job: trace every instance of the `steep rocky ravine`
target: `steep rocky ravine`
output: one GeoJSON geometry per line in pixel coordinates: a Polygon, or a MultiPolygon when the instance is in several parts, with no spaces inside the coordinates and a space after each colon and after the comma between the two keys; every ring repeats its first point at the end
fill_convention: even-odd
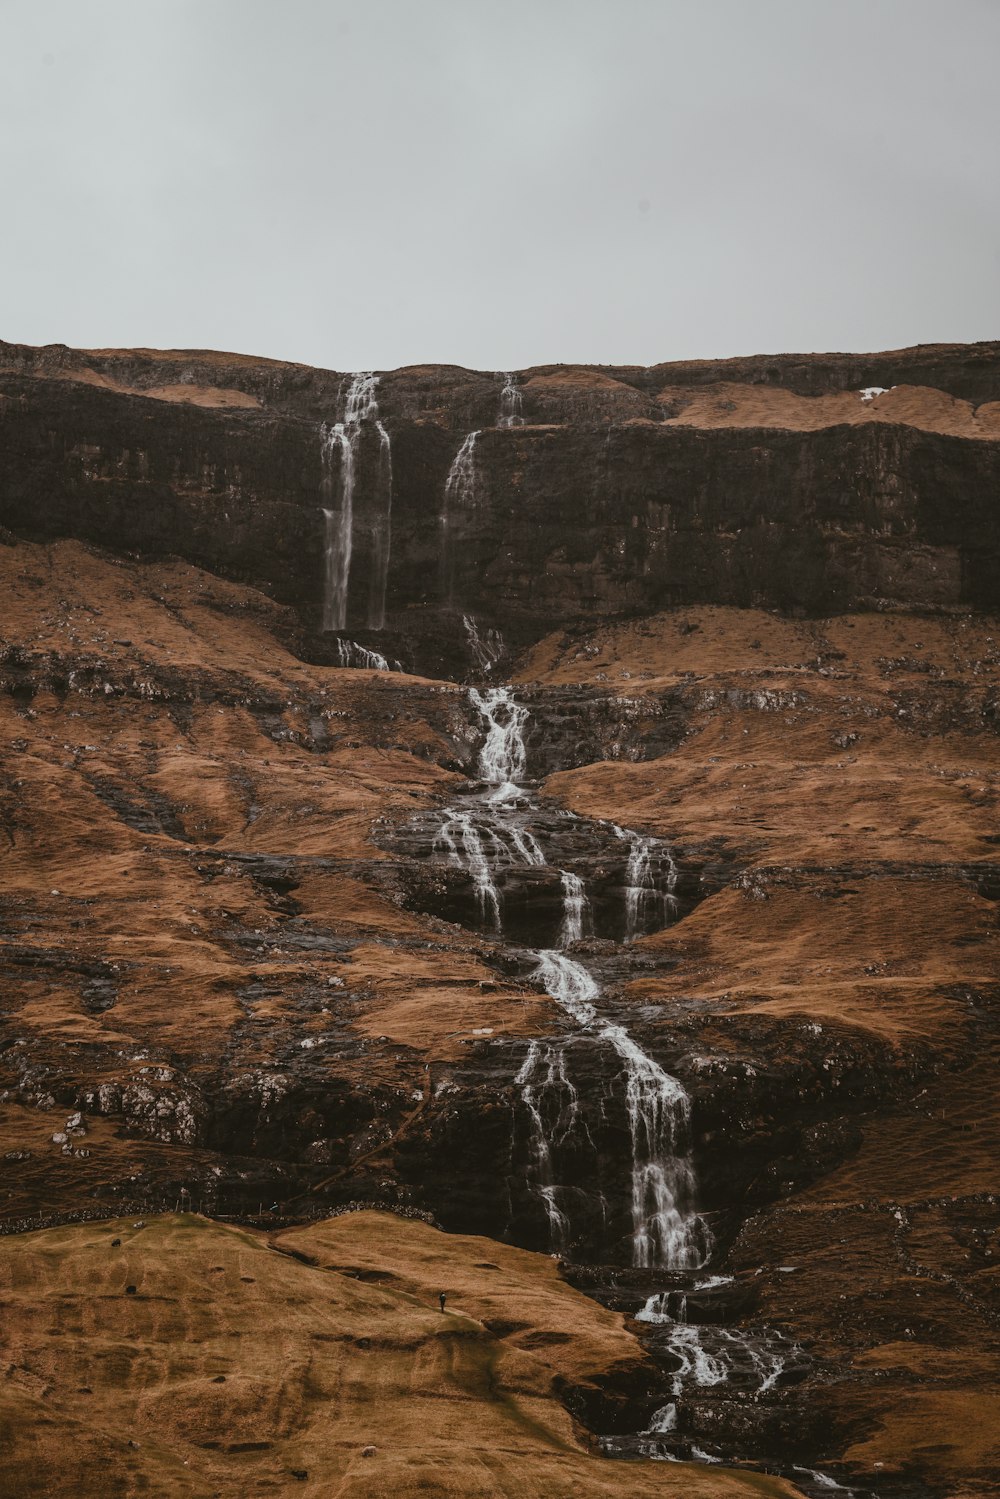
{"type": "MultiPolygon", "coordinates": [[[[498,379],[459,371],[401,371],[345,398],[339,377],[221,356],[83,355],[5,349],[2,584],[3,1053],[4,1226],[36,1229],[54,1216],[183,1207],[278,1226],[358,1202],[430,1217],[447,1231],[559,1254],[570,1282],[627,1319],[628,1366],[563,1370],[557,1389],[575,1418],[604,1439],[606,1483],[636,1485],[624,1456],[748,1459],[819,1493],[828,1480],[906,1496],[995,1492],[1000,1381],[996,1092],[998,623],[980,609],[995,596],[989,509],[997,361],[994,347],[708,371],[545,371],[498,379]],[[491,721],[508,726],[513,707],[524,755],[509,792],[483,768],[491,721]],[[854,383],[898,387],[862,403],[854,383]]],[[[492,1312],[499,1339],[528,1338],[525,1316],[492,1312]]]]}

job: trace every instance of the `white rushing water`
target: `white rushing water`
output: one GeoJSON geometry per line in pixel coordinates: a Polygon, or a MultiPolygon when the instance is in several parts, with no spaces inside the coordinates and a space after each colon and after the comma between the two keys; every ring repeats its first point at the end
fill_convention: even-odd
{"type": "MultiPolygon", "coordinates": [[[[707,1225],[694,1209],[695,1183],[690,1151],[690,1100],[680,1081],[666,1072],[619,1023],[603,1017],[599,1012],[600,987],[588,968],[559,949],[580,940],[593,929],[584,881],[573,871],[559,870],[563,913],[558,947],[538,951],[534,977],[578,1027],[612,1049],[622,1066],[631,1150],[631,1256],[634,1266],[689,1270],[703,1265],[713,1245],[707,1225]]],[[[480,811],[444,808],[434,846],[452,865],[469,873],[482,921],[501,935],[503,903],[496,872],[513,865],[548,867],[544,851],[524,821],[527,707],[517,702],[509,686],[469,690],[470,700],[484,722],[485,734],[478,760],[478,772],[487,789],[479,803],[480,811]]],[[[577,1100],[566,1070],[566,1042],[532,1043],[516,1080],[531,1121],[534,1184],[545,1205],[552,1243],[560,1248],[568,1242],[569,1226],[553,1173],[553,1150],[577,1121],[577,1100]]],[[[643,896],[657,896],[652,855],[655,841],[615,828],[616,834],[630,841],[628,888],[636,890],[637,921],[644,915],[643,896]]],[[[671,882],[677,878],[672,859],[669,864],[671,882]]],[[[659,864],[663,863],[662,845],[656,845],[659,864]]]]}
{"type": "Polygon", "coordinates": [[[339,639],[336,643],[339,662],[341,666],[367,669],[388,672],[392,669],[386,656],[377,651],[368,649],[353,641],[339,639]]]}
{"type": "Polygon", "coordinates": [[[391,500],[392,478],[390,437],[379,418],[376,394],[379,377],[370,371],[353,375],[346,396],[343,421],[321,427],[322,494],[325,499],[333,499],[335,456],[339,454],[341,507],[325,506],[325,578],[323,630],[342,630],[346,626],[349,582],[354,536],[354,503],[358,450],[364,422],[372,421],[379,438],[377,513],[372,540],[372,581],[367,621],[370,628],[383,628],[391,535],[391,500]]]}
{"type": "Polygon", "coordinates": [[[501,902],[482,837],[470,813],[449,808],[442,813],[442,822],[434,844],[435,851],[443,852],[453,866],[467,871],[473,884],[481,917],[497,933],[502,932],[501,902]]]}
{"type": "Polygon", "coordinates": [[[696,1281],[686,1290],[675,1290],[657,1293],[649,1297],[643,1307],[636,1314],[636,1320],[654,1324],[665,1325],[687,1321],[688,1294],[718,1289],[733,1282],[734,1277],[712,1275],[696,1281]]]}
{"type": "Polygon", "coordinates": [[[510,688],[502,686],[485,689],[482,693],[474,687],[469,690],[470,700],[487,724],[486,738],[480,752],[478,769],[480,777],[492,787],[487,800],[493,805],[516,800],[520,795],[526,769],[527,756],[523,735],[529,714],[527,708],[516,702],[510,688]]]}
{"type": "MultiPolygon", "coordinates": [[[[684,1307],[673,1301],[671,1305],[676,1317],[665,1311],[649,1311],[650,1303],[660,1301],[654,1296],[636,1319],[659,1324],[671,1330],[661,1347],[669,1348],[675,1363],[671,1387],[675,1400],[692,1389],[709,1388],[733,1379],[756,1395],[766,1394],[775,1387],[786,1367],[790,1353],[800,1353],[799,1349],[782,1341],[766,1330],[744,1333],[714,1324],[704,1326],[686,1322],[684,1307]]],[[[664,1298],[678,1296],[682,1293],[664,1293],[664,1298]]]]}
{"type": "Polygon", "coordinates": [[[372,571],[367,622],[370,629],[384,629],[391,541],[392,467],[390,438],[382,422],[376,419],[375,426],[380,442],[377,497],[378,503],[373,529],[372,571]]]}
{"type": "Polygon", "coordinates": [[[695,1182],[689,1147],[690,1099],[680,1082],[665,1071],[634,1040],[621,1025],[601,1018],[595,1006],[601,990],[585,966],[556,950],[542,950],[535,978],[576,1022],[616,1050],[626,1074],[626,1098],[632,1149],[631,1198],[633,1264],[639,1267],[659,1266],[677,1270],[698,1268],[708,1258],[712,1242],[708,1227],[692,1207],[695,1182]]]}
{"type": "Polygon", "coordinates": [[[433,845],[436,852],[443,854],[449,864],[468,873],[475,891],[481,919],[497,934],[502,934],[502,896],[495,879],[496,869],[518,865],[541,867],[545,865],[545,855],[530,829],[512,822],[506,825],[489,824],[485,818],[476,819],[475,813],[465,809],[445,808],[441,814],[440,826],[433,845]]]}
{"type": "Polygon", "coordinates": [[[507,372],[502,376],[504,383],[500,393],[500,411],[497,425],[502,428],[508,428],[524,425],[523,408],[523,397],[513,372],[507,372]]]}
{"type": "Polygon", "coordinates": [[[563,870],[560,872],[563,894],[564,915],[558,941],[560,947],[568,947],[592,932],[592,924],[590,906],[582,880],[574,873],[563,870]]]}
{"type": "Polygon", "coordinates": [[[655,1294],[649,1297],[643,1307],[636,1314],[636,1320],[658,1325],[670,1325],[676,1321],[686,1321],[687,1295],[683,1291],[669,1291],[655,1294]]]}
{"type": "Polygon", "coordinates": [[[341,452],[341,505],[339,510],[323,506],[325,522],[325,575],[323,629],[329,631],[342,629],[346,626],[347,594],[353,535],[354,451],[342,424],[321,428],[321,452],[323,471],[321,490],[324,498],[333,498],[333,457],[336,452],[341,452]]]}
{"type": "Polygon", "coordinates": [[[486,629],[485,637],[481,632],[474,616],[463,613],[463,625],[470,653],[480,670],[485,674],[490,674],[504,650],[504,643],[500,631],[496,629],[486,629]]]}
{"type": "Polygon", "coordinates": [[[559,1189],[554,1180],[550,1147],[557,1146],[571,1134],[578,1115],[578,1095],[567,1074],[564,1046],[532,1040],[523,1064],[514,1080],[532,1120],[531,1137],[537,1188],[548,1217],[550,1243],[555,1250],[562,1250],[567,1246],[571,1223],[558,1204],[559,1189]],[[553,1122],[547,1126],[542,1108],[553,1122]]]}
{"type": "Polygon", "coordinates": [[[655,1434],[666,1434],[676,1429],[677,1423],[677,1412],[675,1403],[668,1403],[655,1412],[651,1420],[648,1430],[655,1434]]]}
{"type": "Polygon", "coordinates": [[[676,914],[678,903],[675,891],[678,877],[677,866],[667,845],[652,837],[639,834],[612,824],[616,836],[629,844],[629,852],[625,875],[626,940],[633,940],[649,927],[666,925],[676,914]],[[654,855],[663,872],[661,879],[657,879],[653,865],[654,855]]]}
{"type": "Polygon", "coordinates": [[[838,1492],[849,1496],[853,1499],[856,1491],[841,1485],[829,1475],[814,1469],[797,1465],[793,1465],[792,1471],[803,1474],[818,1487],[833,1492],[838,1492]]]}
{"type": "Polygon", "coordinates": [[[453,459],[446,478],[439,520],[441,532],[439,546],[441,594],[450,603],[454,592],[453,559],[451,533],[456,514],[474,509],[477,497],[478,472],[475,451],[479,430],[468,433],[453,459]]]}

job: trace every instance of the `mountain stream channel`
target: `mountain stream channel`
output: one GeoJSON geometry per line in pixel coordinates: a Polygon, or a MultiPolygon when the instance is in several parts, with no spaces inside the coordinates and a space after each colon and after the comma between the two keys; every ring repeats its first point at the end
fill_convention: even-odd
{"type": "Polygon", "coordinates": [[[665,841],[538,803],[528,771],[525,731],[530,712],[505,685],[468,689],[485,731],[478,759],[477,776],[446,807],[414,818],[401,841],[420,848],[455,889],[448,914],[496,940],[521,974],[548,992],[565,1019],[557,1038],[531,1041],[516,1077],[528,1194],[538,1213],[537,1230],[513,1236],[547,1242],[569,1280],[609,1307],[625,1312],[663,1374],[664,1399],[641,1431],[600,1437],[606,1455],[741,1466],[782,1473],[808,1495],[861,1493],[824,1472],[776,1459],[772,1442],[754,1437],[778,1419],[783,1398],[814,1369],[807,1350],[776,1328],[735,1324],[748,1305],[747,1287],[717,1267],[723,1256],[708,1216],[699,1211],[698,1181],[692,1147],[691,1100],[683,1084],[645,1049],[606,1000],[600,981],[574,952],[596,934],[613,933],[616,950],[678,918],[677,865],[665,841]],[[614,890],[588,888],[586,862],[579,857],[581,829],[615,854],[620,881],[614,890]],[[602,1053],[601,1071],[615,1080],[596,1100],[581,1075],[595,1076],[581,1059],[602,1053]]]}

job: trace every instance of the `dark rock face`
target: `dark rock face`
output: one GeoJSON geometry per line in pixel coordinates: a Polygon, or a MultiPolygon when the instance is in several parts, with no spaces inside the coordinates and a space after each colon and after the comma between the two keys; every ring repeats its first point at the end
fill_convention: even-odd
{"type": "MultiPolygon", "coordinates": [[[[581,372],[529,371],[522,379],[525,425],[499,426],[499,384],[493,377],[446,369],[395,372],[381,377],[377,397],[392,446],[391,545],[388,569],[386,645],[409,666],[436,673],[474,660],[462,628],[463,614],[500,629],[514,648],[580,616],[634,614],[682,604],[717,603],[824,614],[883,600],[916,607],[985,606],[993,600],[1000,534],[992,496],[1000,479],[1000,444],[881,422],[803,430],[670,427],[652,396],[665,382],[693,389],[706,378],[702,368],[662,366],[650,371],[581,372]],[[448,471],[469,431],[478,430],[469,485],[446,501],[448,471]]],[[[174,554],[269,591],[295,606],[308,632],[319,625],[325,586],[323,505],[342,503],[341,477],[325,492],[320,425],[343,416],[345,378],[325,372],[192,355],[179,377],[244,391],[248,406],[189,405],[140,393],[179,374],[156,355],[95,356],[0,346],[0,521],[15,532],[41,538],[66,535],[145,554],[174,554]],[[117,390],[83,382],[86,369],[103,380],[130,382],[117,390]]],[[[985,401],[1000,395],[1000,363],[994,345],[867,360],[744,361],[713,376],[813,394],[848,389],[860,370],[887,383],[910,376],[985,401]]],[[[367,623],[383,525],[380,444],[363,424],[357,447],[347,624],[356,637],[367,623]]]]}

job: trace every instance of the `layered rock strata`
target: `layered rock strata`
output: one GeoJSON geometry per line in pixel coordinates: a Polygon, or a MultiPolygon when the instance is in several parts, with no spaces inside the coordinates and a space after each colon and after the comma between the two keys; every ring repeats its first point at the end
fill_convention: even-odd
{"type": "MultiPolygon", "coordinates": [[[[993,344],[854,358],[742,361],[713,366],[660,366],[649,370],[552,367],[501,377],[448,368],[412,369],[378,375],[364,401],[351,396],[360,378],[220,354],[85,351],[0,345],[0,523],[40,539],[69,535],[117,549],[170,554],[265,589],[294,606],[308,635],[333,622],[356,634],[385,623],[391,649],[409,668],[457,676],[476,661],[463,617],[482,635],[498,628],[512,649],[574,619],[700,603],[772,607],[818,615],[861,606],[987,607],[994,602],[999,541],[992,499],[1000,471],[1000,358],[993,344]],[[330,566],[349,510],[349,556],[330,566]],[[514,381],[519,415],[505,414],[504,381],[514,381]],[[332,604],[330,579],[343,581],[344,598],[332,604]]],[[[328,660],[332,641],[319,635],[308,650],[328,660]]]]}

